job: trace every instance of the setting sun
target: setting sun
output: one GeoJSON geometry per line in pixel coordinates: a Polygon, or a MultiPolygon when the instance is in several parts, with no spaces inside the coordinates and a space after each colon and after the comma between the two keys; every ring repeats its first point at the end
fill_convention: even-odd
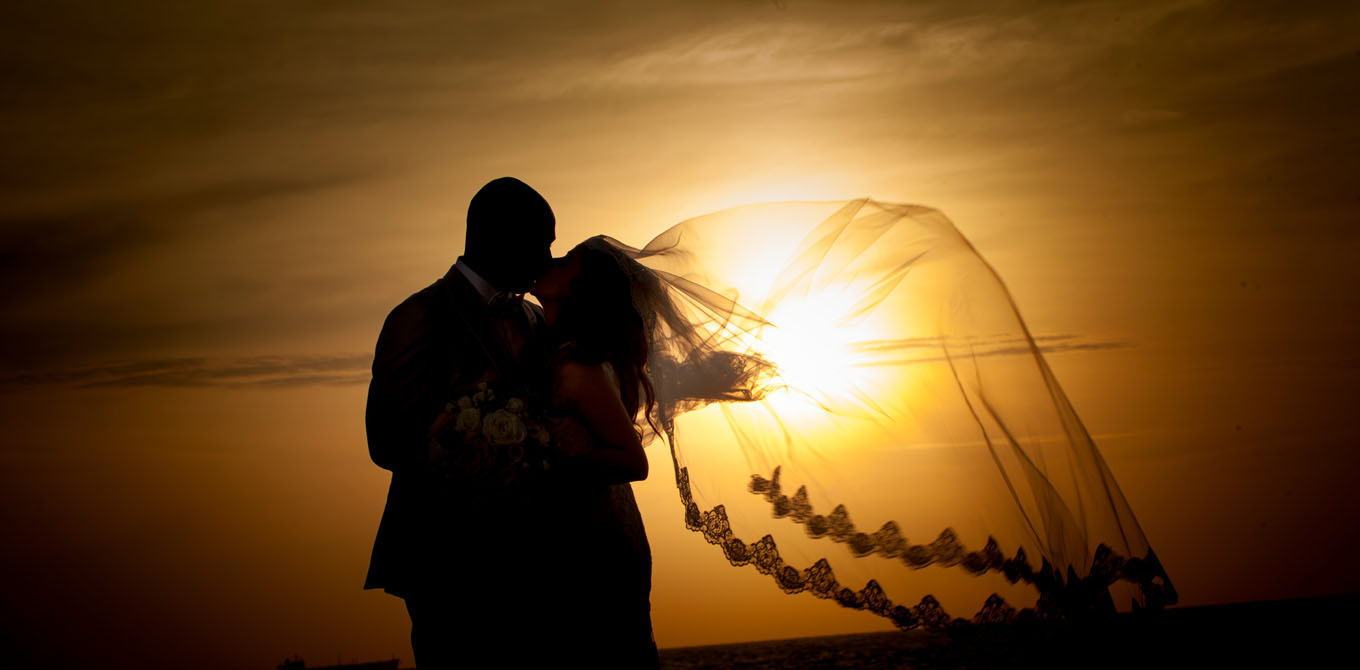
{"type": "Polygon", "coordinates": [[[781,304],[769,317],[771,325],[762,330],[756,348],[777,366],[776,386],[784,387],[771,399],[786,395],[811,410],[813,406],[866,409],[865,399],[874,368],[864,366],[868,362],[864,348],[855,345],[884,337],[865,322],[852,320],[847,312],[852,302],[835,293],[826,292],[781,304]]]}

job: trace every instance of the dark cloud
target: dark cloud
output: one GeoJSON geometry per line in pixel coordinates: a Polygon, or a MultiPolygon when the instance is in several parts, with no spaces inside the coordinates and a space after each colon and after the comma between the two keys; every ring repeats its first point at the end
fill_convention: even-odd
{"type": "MultiPolygon", "coordinates": [[[[98,281],[132,254],[177,237],[201,235],[206,232],[201,222],[188,226],[189,219],[214,210],[336,187],[360,179],[357,175],[323,175],[311,177],[279,176],[268,178],[246,178],[186,187],[182,190],[134,200],[111,200],[86,204],[54,205],[35,212],[0,214],[0,296],[0,308],[11,308],[28,302],[51,300],[61,291],[98,281]]],[[[250,226],[250,220],[232,222],[236,226],[250,226]]]]}
{"type": "MultiPolygon", "coordinates": [[[[229,350],[263,333],[291,338],[301,323],[314,328],[334,328],[336,318],[312,313],[289,322],[280,315],[299,315],[347,287],[338,281],[314,287],[312,300],[294,299],[272,308],[239,305],[241,301],[276,288],[283,282],[264,273],[243,273],[232,269],[239,258],[201,264],[177,257],[203,247],[203,238],[233,239],[255,233],[268,235],[278,220],[257,216],[258,208],[363,181],[364,174],[319,173],[309,177],[284,175],[184,185],[137,197],[100,199],[48,205],[0,214],[0,307],[9,313],[0,326],[0,374],[54,369],[78,363],[184,349],[219,352],[229,350]],[[167,269],[149,274],[144,268],[152,265],[167,269]]],[[[292,267],[310,262],[303,247],[292,267]]]]}
{"type": "MultiPolygon", "coordinates": [[[[1197,128],[1204,142],[1226,159],[1221,173],[1198,183],[1201,202],[1207,194],[1217,204],[1227,196],[1246,206],[1263,206],[1295,214],[1305,211],[1355,207],[1360,201],[1360,173],[1343,167],[1360,147],[1360,128],[1352,111],[1360,107],[1360,51],[1342,54],[1264,74],[1237,85],[1204,92],[1184,104],[1185,123],[1197,128]],[[1202,188],[1207,183],[1220,187],[1205,194],[1202,188]]],[[[1321,222],[1334,232],[1353,229],[1349,221],[1334,216],[1321,222]]]]}
{"type": "MultiPolygon", "coordinates": [[[[0,176],[11,188],[48,186],[52,180],[101,180],[111,170],[182,158],[205,144],[235,137],[259,143],[258,131],[293,133],[299,143],[326,131],[349,131],[375,124],[428,126],[536,109],[545,99],[564,98],[611,106],[644,96],[682,95],[674,104],[695,106],[765,85],[810,89],[841,100],[837,120],[859,125],[880,115],[871,109],[892,109],[900,132],[945,116],[952,132],[980,141],[1032,143],[1089,130],[1108,134],[1112,123],[1176,120],[1171,129],[1204,122],[1186,106],[1202,106],[1232,89],[1254,93],[1234,113],[1250,116],[1293,105],[1286,89],[1271,90],[1269,76],[1355,52],[1360,11],[1345,4],[1308,10],[1293,3],[1256,3],[1034,2],[1003,0],[960,2],[646,2],[621,5],[541,2],[470,3],[416,0],[389,3],[309,2],[303,12],[293,3],[209,1],[188,6],[151,0],[126,3],[38,3],[12,8],[0,32],[0,138],[8,149],[0,160],[0,176]],[[870,103],[839,87],[848,83],[880,99],[870,103]],[[884,104],[883,96],[903,98],[900,108],[884,104]]],[[[1315,94],[1343,91],[1344,80],[1331,79],[1308,89],[1315,94]]],[[[356,161],[369,149],[355,144],[330,150],[356,161]]],[[[297,156],[273,157],[315,167],[297,156]]]]}
{"type": "Polygon", "coordinates": [[[332,355],[283,355],[228,358],[196,357],[154,359],[112,362],[99,365],[48,372],[39,372],[0,377],[0,390],[13,392],[36,386],[65,386],[83,388],[110,387],[199,387],[268,388],[347,385],[367,383],[372,356],[368,354],[336,354],[332,355]]]}

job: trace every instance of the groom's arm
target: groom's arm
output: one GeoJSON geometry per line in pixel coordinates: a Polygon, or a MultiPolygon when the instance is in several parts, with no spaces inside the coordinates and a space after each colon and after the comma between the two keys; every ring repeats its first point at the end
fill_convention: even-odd
{"type": "Polygon", "coordinates": [[[388,470],[425,469],[429,467],[427,431],[438,413],[442,399],[439,393],[448,383],[432,318],[426,308],[414,296],[396,307],[386,319],[376,346],[366,410],[366,427],[370,456],[376,464],[388,470]]]}

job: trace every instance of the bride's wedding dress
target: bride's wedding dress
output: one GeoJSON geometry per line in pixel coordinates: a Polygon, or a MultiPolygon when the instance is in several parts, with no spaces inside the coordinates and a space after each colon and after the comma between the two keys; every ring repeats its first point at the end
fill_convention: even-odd
{"type": "Polygon", "coordinates": [[[982,621],[1008,620],[1029,609],[1046,616],[1174,604],[1174,591],[1099,451],[1070,405],[999,277],[943,214],[929,208],[862,200],[840,203],[783,203],[736,208],[679,223],[640,249],[614,244],[637,261],[634,299],[649,317],[656,349],[649,364],[659,395],[658,418],[672,455],[686,525],[715,546],[731,564],[758,570],[788,594],[804,592],[886,617],[902,628],[941,625],[959,617],[982,621]]]}
{"type": "MultiPolygon", "coordinates": [[[[642,669],[658,667],[659,660],[650,619],[651,553],[643,521],[630,483],[611,484],[570,476],[556,483],[552,493],[544,501],[540,523],[552,544],[567,549],[551,567],[566,578],[555,580],[555,603],[544,603],[544,610],[553,613],[543,628],[552,630],[551,640],[558,648],[558,657],[586,659],[592,667],[642,669]]],[[[575,456],[599,447],[596,438],[578,417],[559,412],[549,421],[556,448],[575,456]]],[[[603,364],[607,374],[617,387],[617,378],[609,363],[603,364]]]]}

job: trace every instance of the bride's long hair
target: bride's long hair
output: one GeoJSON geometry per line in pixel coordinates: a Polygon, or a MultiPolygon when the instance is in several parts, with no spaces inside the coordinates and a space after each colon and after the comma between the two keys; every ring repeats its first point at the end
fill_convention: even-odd
{"type": "Polygon", "coordinates": [[[640,410],[653,433],[658,431],[653,419],[657,393],[647,369],[649,355],[652,350],[650,330],[634,299],[636,273],[628,271],[627,264],[635,263],[599,236],[583,242],[570,252],[580,260],[580,273],[571,280],[569,297],[564,302],[557,322],[554,327],[564,357],[588,365],[610,364],[617,375],[624,407],[635,421],[640,410]]]}

